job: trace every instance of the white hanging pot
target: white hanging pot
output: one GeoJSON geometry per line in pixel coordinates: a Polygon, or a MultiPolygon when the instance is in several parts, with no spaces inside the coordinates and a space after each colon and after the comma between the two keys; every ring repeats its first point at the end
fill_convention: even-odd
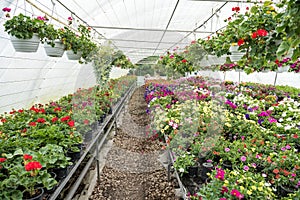
{"type": "Polygon", "coordinates": [[[47,55],[47,56],[54,57],[62,57],[64,52],[65,46],[61,41],[54,41],[55,46],[53,47],[50,45],[46,43],[44,44],[44,48],[47,55]]]}
{"type": "Polygon", "coordinates": [[[212,55],[208,55],[207,59],[208,59],[209,64],[210,62],[210,66],[212,66],[216,65],[215,60],[216,60],[216,56],[212,55]]]}
{"type": "Polygon", "coordinates": [[[226,61],[226,56],[222,55],[224,56],[218,57],[216,57],[215,64],[217,65],[221,65],[225,63],[226,61]]]}
{"type": "Polygon", "coordinates": [[[277,72],[278,73],[288,72],[288,71],[290,68],[290,66],[289,65],[282,67],[278,67],[277,72]]]}
{"type": "Polygon", "coordinates": [[[10,36],[11,38],[11,42],[16,52],[27,52],[25,53],[37,52],[39,46],[40,40],[40,39],[37,34],[33,34],[33,37],[30,39],[20,39],[14,36],[10,36]]]}
{"type": "Polygon", "coordinates": [[[79,60],[81,58],[82,54],[81,52],[77,52],[77,54],[74,53],[73,50],[68,50],[67,49],[66,54],[69,60],[79,60]]]}
{"type": "Polygon", "coordinates": [[[204,57],[200,62],[200,66],[203,67],[211,66],[210,65],[210,63],[206,57],[204,57]]]}
{"type": "Polygon", "coordinates": [[[230,59],[233,63],[234,62],[239,61],[243,56],[245,54],[239,51],[238,50],[239,47],[236,45],[232,46],[231,46],[229,50],[231,52],[230,59]]]}

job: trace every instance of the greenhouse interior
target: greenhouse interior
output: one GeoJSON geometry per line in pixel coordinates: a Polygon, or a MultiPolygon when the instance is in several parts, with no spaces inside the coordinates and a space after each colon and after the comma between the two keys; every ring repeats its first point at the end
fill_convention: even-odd
{"type": "Polygon", "coordinates": [[[134,0],[45,0],[2,0],[0,15],[0,136],[0,200],[184,200],[298,200],[300,196],[300,0],[134,0]]]}

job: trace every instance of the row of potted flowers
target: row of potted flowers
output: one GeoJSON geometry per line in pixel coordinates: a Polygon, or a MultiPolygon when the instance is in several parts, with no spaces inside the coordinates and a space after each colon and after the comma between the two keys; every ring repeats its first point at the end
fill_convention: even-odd
{"type": "Polygon", "coordinates": [[[299,159],[299,130],[300,124],[299,105],[299,89],[288,87],[276,87],[249,83],[235,84],[231,82],[220,82],[199,77],[163,84],[149,83],[145,93],[146,100],[149,104],[148,112],[153,119],[148,132],[154,137],[165,138],[175,157],[174,167],[183,175],[194,172],[193,177],[200,176],[201,180],[194,179],[203,186],[190,189],[189,199],[255,199],[259,198],[268,199],[294,199],[300,195],[298,188],[300,184],[299,159]]]}
{"type": "Polygon", "coordinates": [[[37,187],[44,188],[49,193],[57,186],[58,182],[67,175],[68,169],[76,160],[80,158],[81,152],[89,143],[93,137],[93,131],[111,111],[113,105],[117,102],[136,79],[132,76],[127,76],[117,79],[111,80],[104,86],[97,86],[87,89],[80,89],[73,94],[67,95],[56,101],[52,101],[47,104],[35,104],[29,109],[12,109],[9,113],[0,114],[0,199],[26,199],[34,196],[40,193],[37,187]]]}

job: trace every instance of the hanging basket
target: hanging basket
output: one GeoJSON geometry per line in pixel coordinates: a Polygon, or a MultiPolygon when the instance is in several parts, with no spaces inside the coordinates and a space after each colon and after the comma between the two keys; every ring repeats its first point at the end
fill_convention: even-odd
{"type": "Polygon", "coordinates": [[[52,57],[62,57],[64,53],[65,45],[60,41],[54,41],[55,46],[53,47],[50,45],[46,43],[44,44],[44,48],[47,55],[47,56],[52,57]]]}
{"type": "Polygon", "coordinates": [[[33,37],[30,39],[20,39],[14,36],[11,36],[11,42],[16,52],[24,52],[28,53],[37,52],[39,46],[40,40],[40,39],[37,34],[33,34],[33,37]]]}
{"type": "Polygon", "coordinates": [[[68,50],[67,49],[66,54],[69,60],[79,60],[81,58],[82,54],[81,52],[77,52],[77,54],[74,53],[73,50],[68,50]]]}
{"type": "Polygon", "coordinates": [[[226,56],[224,55],[220,57],[216,57],[215,62],[216,65],[221,65],[225,63],[226,61],[226,56]]]}
{"type": "Polygon", "coordinates": [[[288,72],[288,71],[290,68],[289,64],[288,66],[280,67],[277,69],[277,73],[279,73],[288,72]]]}
{"type": "Polygon", "coordinates": [[[239,47],[236,45],[232,46],[231,46],[229,50],[231,52],[230,59],[233,63],[234,62],[239,61],[243,56],[245,54],[239,51],[238,50],[239,47]]]}

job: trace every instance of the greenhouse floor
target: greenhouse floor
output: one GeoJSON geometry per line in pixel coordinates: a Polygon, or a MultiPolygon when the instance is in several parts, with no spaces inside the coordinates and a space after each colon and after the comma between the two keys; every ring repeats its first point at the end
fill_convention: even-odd
{"type": "Polygon", "coordinates": [[[95,175],[90,177],[90,187],[81,193],[81,197],[75,199],[101,199],[105,200],[112,199],[138,199],[176,199],[175,194],[175,181],[168,182],[167,171],[159,159],[163,153],[162,148],[162,144],[157,140],[152,140],[147,137],[145,130],[150,121],[148,117],[145,113],[147,105],[144,99],[144,88],[141,87],[136,90],[123,111],[117,122],[117,128],[111,133],[111,139],[107,142],[105,147],[101,151],[99,160],[102,166],[100,181],[96,183],[96,173],[90,173],[95,175]],[[88,197],[92,185],[96,185],[92,194],[88,197]]]}

